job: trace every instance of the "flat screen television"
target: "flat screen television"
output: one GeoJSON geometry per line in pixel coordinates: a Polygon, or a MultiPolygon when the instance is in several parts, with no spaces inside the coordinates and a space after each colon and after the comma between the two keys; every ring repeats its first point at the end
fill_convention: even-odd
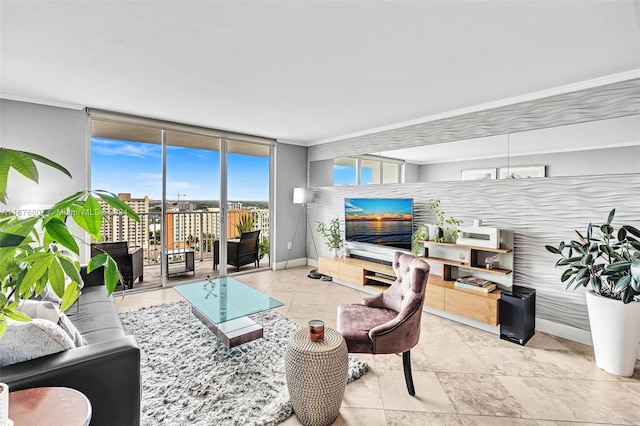
{"type": "Polygon", "coordinates": [[[413,199],[405,198],[345,198],[345,237],[346,241],[381,245],[391,247],[410,250],[411,246],[413,230],[413,199]]]}

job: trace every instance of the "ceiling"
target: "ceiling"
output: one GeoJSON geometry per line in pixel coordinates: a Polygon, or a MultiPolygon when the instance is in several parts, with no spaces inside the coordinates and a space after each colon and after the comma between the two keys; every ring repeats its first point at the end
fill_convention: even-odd
{"type": "Polygon", "coordinates": [[[365,131],[621,73],[640,69],[640,42],[638,1],[552,1],[274,2],[270,1],[62,2],[1,1],[0,6],[1,63],[0,92],[4,98],[84,106],[271,138],[307,146],[365,131]]]}

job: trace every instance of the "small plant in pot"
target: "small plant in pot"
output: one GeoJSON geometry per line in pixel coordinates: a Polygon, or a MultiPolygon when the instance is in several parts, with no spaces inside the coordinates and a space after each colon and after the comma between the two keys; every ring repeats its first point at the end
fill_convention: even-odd
{"type": "Polygon", "coordinates": [[[411,251],[414,256],[419,256],[422,248],[422,244],[421,241],[426,240],[429,236],[428,228],[427,225],[420,225],[414,233],[412,237],[412,249],[411,251]]]}
{"type": "Polygon", "coordinates": [[[561,256],[555,265],[567,267],[561,276],[561,281],[566,284],[566,288],[591,287],[587,293],[587,305],[597,366],[610,373],[625,376],[631,376],[634,370],[637,348],[640,341],[640,304],[637,297],[640,293],[640,230],[630,225],[622,225],[617,232],[611,224],[615,214],[614,208],[609,214],[606,223],[600,225],[588,224],[585,236],[577,230],[578,240],[573,240],[566,244],[563,240],[558,246],[546,245],[547,251],[561,256]]]}
{"type": "Polygon", "coordinates": [[[318,225],[316,229],[322,236],[325,240],[325,242],[330,249],[331,249],[334,256],[337,256],[337,250],[343,246],[342,237],[340,231],[340,225],[339,220],[337,217],[330,220],[328,225],[323,222],[318,222],[318,225]]]}
{"type": "Polygon", "coordinates": [[[427,203],[427,207],[434,215],[436,228],[434,238],[435,242],[454,242],[457,240],[459,233],[459,226],[463,224],[463,221],[452,216],[445,218],[445,214],[440,208],[440,200],[434,199],[430,199],[427,203]]]}

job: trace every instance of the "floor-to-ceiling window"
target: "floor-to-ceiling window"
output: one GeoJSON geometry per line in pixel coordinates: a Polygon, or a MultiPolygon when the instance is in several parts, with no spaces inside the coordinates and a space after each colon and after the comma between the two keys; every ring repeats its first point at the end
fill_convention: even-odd
{"type": "Polygon", "coordinates": [[[402,174],[404,161],[369,155],[364,156],[334,158],[333,185],[363,185],[397,183],[402,182],[402,174]]]}
{"type": "MultiPolygon", "coordinates": [[[[270,260],[270,171],[271,146],[263,144],[249,143],[228,139],[226,147],[226,182],[228,206],[227,213],[227,235],[229,239],[240,240],[251,236],[255,238],[255,242],[247,245],[244,240],[242,246],[238,245],[239,251],[235,259],[228,258],[228,263],[234,267],[229,272],[238,271],[252,267],[269,266],[270,260]],[[256,253],[255,262],[251,262],[255,248],[256,253]]],[[[235,247],[226,254],[236,254],[235,247]]]]}
{"type": "Polygon", "coordinates": [[[92,110],[92,142],[91,174],[92,188],[112,191],[135,209],[141,220],[137,223],[107,209],[103,229],[103,241],[128,241],[130,248],[140,247],[144,248],[145,282],[134,284],[134,288],[171,283],[182,280],[227,273],[227,240],[239,238],[242,230],[260,230],[256,261],[235,267],[230,266],[229,273],[249,271],[270,266],[269,229],[271,215],[271,163],[274,141],[250,136],[223,133],[213,130],[157,121],[92,110]]]}

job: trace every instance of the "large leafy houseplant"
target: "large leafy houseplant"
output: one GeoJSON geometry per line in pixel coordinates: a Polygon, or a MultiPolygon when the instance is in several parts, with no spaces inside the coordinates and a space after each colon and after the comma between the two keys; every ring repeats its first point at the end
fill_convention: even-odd
{"type": "Polygon", "coordinates": [[[615,214],[615,208],[609,214],[606,223],[599,225],[588,224],[585,236],[576,230],[579,240],[572,240],[568,245],[563,241],[557,246],[546,245],[545,248],[550,252],[561,256],[555,266],[566,266],[560,280],[566,283],[567,289],[573,285],[574,290],[581,286],[586,287],[589,283],[594,293],[612,299],[622,300],[625,304],[631,302],[640,292],[640,235],[640,230],[630,225],[622,225],[617,232],[611,224],[615,214]]]}
{"type": "MultiPolygon", "coordinates": [[[[0,338],[6,332],[8,318],[21,321],[31,320],[27,315],[17,310],[20,301],[39,295],[49,286],[57,296],[61,298],[60,311],[66,310],[76,301],[83,283],[80,273],[78,238],[72,235],[66,223],[69,217],[95,240],[101,240],[100,232],[103,216],[98,198],[135,220],[139,221],[137,214],[114,194],[106,191],[79,191],[48,208],[25,218],[15,212],[3,212],[0,217],[0,338]]],[[[0,147],[0,203],[7,205],[7,185],[9,172],[13,169],[37,184],[39,177],[35,161],[53,167],[71,178],[70,172],[59,164],[37,154],[0,147]]],[[[99,253],[90,259],[87,268],[88,272],[104,266],[105,284],[110,295],[114,290],[120,278],[117,263],[106,253],[99,253]]]]}

